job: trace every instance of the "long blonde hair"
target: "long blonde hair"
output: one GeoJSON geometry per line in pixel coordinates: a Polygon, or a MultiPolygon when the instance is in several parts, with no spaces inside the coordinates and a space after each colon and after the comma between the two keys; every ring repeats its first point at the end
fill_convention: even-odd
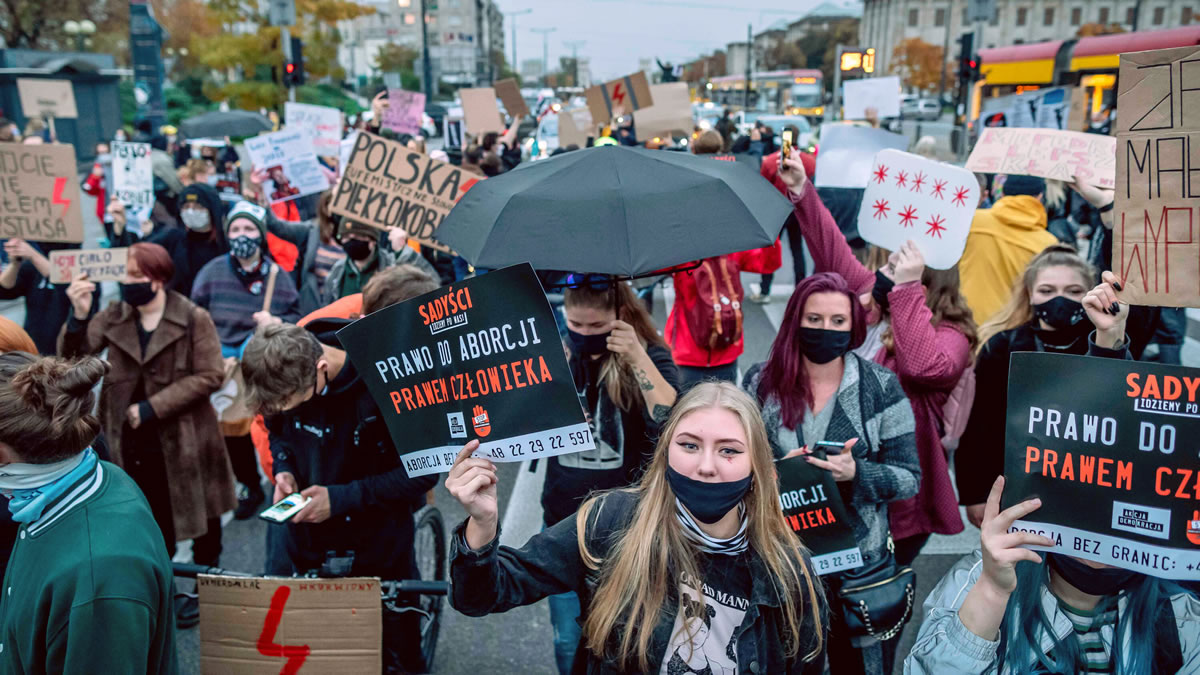
{"type": "Polygon", "coordinates": [[[1084,277],[1086,285],[1095,279],[1095,269],[1073,248],[1064,244],[1056,244],[1048,247],[1031,260],[1020,277],[1015,281],[1009,301],[998,313],[980,327],[977,353],[994,335],[1030,322],[1033,317],[1031,297],[1039,274],[1048,267],[1063,266],[1072,268],[1084,277]]]}
{"type": "Polygon", "coordinates": [[[599,572],[599,583],[586,615],[583,631],[585,645],[595,654],[617,661],[622,669],[649,671],[649,641],[672,589],[677,589],[682,578],[700,579],[696,547],[685,538],[676,516],[675,496],[666,478],[670,443],[682,418],[699,409],[718,408],[730,411],[740,419],[750,447],[752,484],[744,499],[747,513],[749,547],[760,557],[781,600],[781,641],[788,659],[799,656],[803,612],[809,612],[815,632],[815,647],[801,658],[808,661],[822,652],[824,635],[821,620],[821,593],[810,569],[801,563],[802,542],[786,523],[781,509],[773,457],[758,406],[747,394],[729,383],[703,382],[678,400],[659,438],[654,456],[638,486],[629,489],[639,497],[632,521],[614,543],[607,558],[597,558],[587,548],[586,533],[589,516],[599,499],[590,497],[577,512],[578,547],[586,567],[599,572]],[[610,651],[610,638],[620,626],[627,627],[617,635],[615,654],[610,651]]]}

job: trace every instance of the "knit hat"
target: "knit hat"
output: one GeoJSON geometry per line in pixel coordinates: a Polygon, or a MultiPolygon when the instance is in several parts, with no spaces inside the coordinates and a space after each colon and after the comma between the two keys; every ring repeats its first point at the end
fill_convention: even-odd
{"type": "Polygon", "coordinates": [[[1036,197],[1045,193],[1046,187],[1045,179],[1039,177],[1020,175],[1007,175],[1004,181],[1001,189],[1004,196],[1011,196],[1024,195],[1036,197]]]}
{"type": "Polygon", "coordinates": [[[338,236],[339,238],[346,234],[351,232],[373,238],[379,238],[380,230],[364,223],[347,218],[343,218],[338,229],[338,236]]]}
{"type": "Polygon", "coordinates": [[[230,226],[235,219],[242,218],[250,220],[257,228],[260,233],[260,239],[265,241],[267,233],[266,223],[267,211],[264,207],[245,201],[240,201],[234,205],[227,215],[224,226],[224,231],[227,237],[230,226]]]}

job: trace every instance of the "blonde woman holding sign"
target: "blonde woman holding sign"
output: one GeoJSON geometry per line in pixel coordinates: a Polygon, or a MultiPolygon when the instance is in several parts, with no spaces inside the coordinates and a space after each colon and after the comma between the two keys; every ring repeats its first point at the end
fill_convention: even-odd
{"type": "Polygon", "coordinates": [[[754,400],[729,384],[709,382],[696,386],[675,404],[644,477],[636,487],[603,493],[586,501],[577,514],[532,537],[520,550],[498,545],[498,510],[495,466],[488,459],[471,457],[479,445],[475,440],[464,447],[445,481],[448,491],[467,509],[469,519],[455,530],[452,546],[452,605],[464,614],[479,616],[533,603],[552,594],[575,590],[581,599],[583,635],[572,672],[702,672],[823,673],[826,605],[807,553],[782,516],[771,450],[754,400]]]}

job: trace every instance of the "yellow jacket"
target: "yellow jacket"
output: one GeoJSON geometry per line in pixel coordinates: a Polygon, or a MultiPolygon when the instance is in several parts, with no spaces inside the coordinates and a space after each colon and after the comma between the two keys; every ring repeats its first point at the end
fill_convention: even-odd
{"type": "Polygon", "coordinates": [[[1018,195],[1000,198],[991,209],[981,209],[976,211],[959,266],[962,292],[972,311],[977,324],[982,324],[996,314],[1009,301],[1014,283],[1021,275],[1032,258],[1050,245],[1057,243],[1056,237],[1047,231],[1047,217],[1045,209],[1039,200],[1033,196],[1018,195]]]}

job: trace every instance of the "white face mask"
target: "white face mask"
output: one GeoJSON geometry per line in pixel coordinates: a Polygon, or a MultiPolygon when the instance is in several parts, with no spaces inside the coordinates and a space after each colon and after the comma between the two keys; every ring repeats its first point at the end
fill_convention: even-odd
{"type": "Polygon", "coordinates": [[[183,209],[181,212],[181,218],[185,226],[189,229],[195,231],[205,231],[210,228],[210,217],[208,211],[204,209],[183,209]]]}

